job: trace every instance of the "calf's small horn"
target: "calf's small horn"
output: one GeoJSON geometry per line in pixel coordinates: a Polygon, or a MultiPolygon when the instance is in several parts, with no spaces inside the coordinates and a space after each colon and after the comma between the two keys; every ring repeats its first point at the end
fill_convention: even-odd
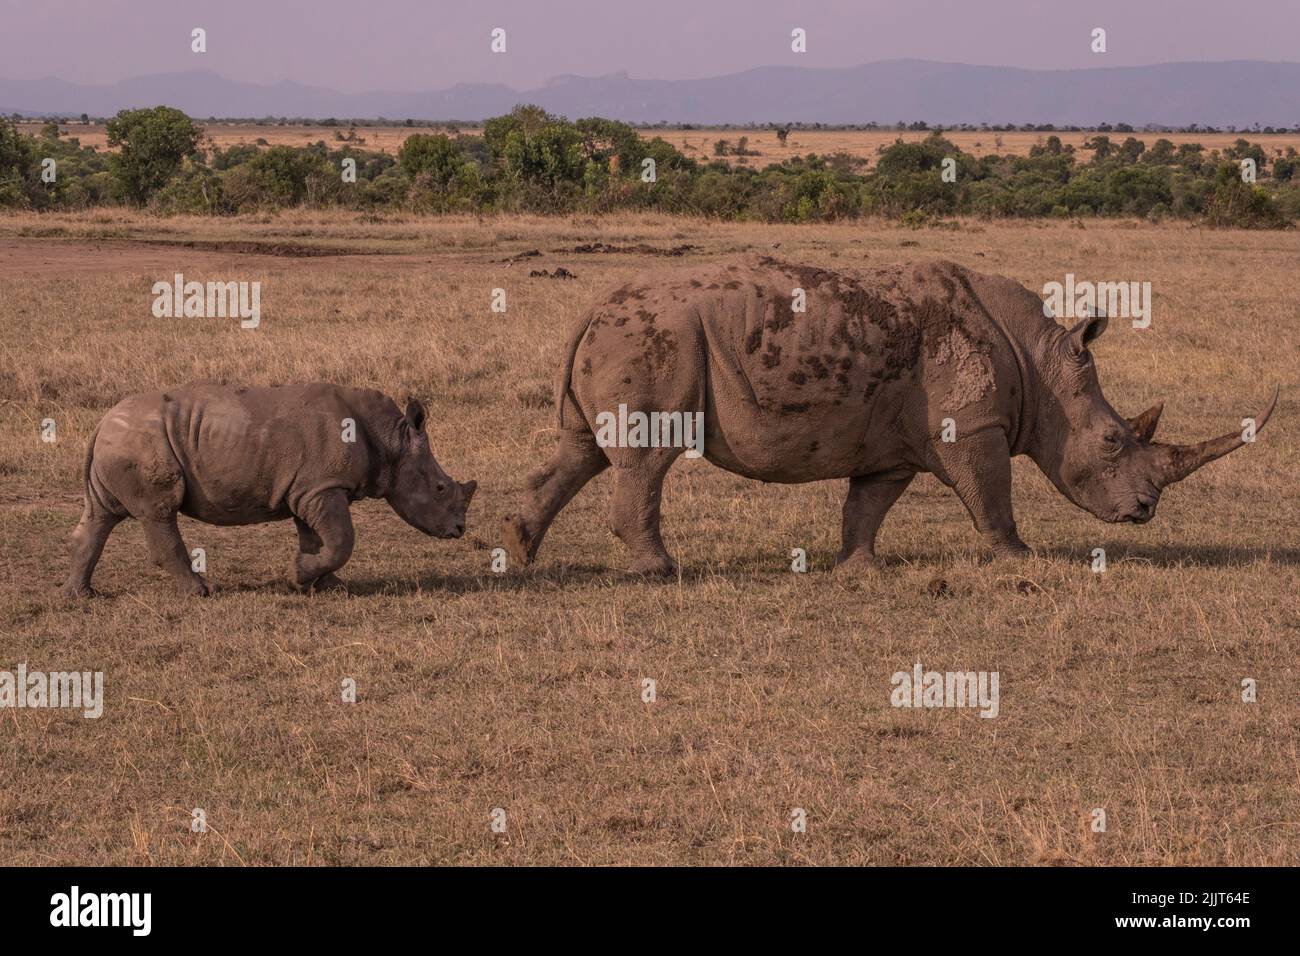
{"type": "MultiPolygon", "coordinates": [[[[1184,445],[1155,443],[1151,446],[1157,453],[1155,482],[1161,487],[1181,480],[1204,465],[1223,456],[1245,444],[1242,432],[1237,431],[1194,445],[1184,445]]],[[[1255,420],[1255,432],[1261,431],[1275,409],[1280,389],[1276,388],[1273,397],[1266,411],[1255,420]]]]}

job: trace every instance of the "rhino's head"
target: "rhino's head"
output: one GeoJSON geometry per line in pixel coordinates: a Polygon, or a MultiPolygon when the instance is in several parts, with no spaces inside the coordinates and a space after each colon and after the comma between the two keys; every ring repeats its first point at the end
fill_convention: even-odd
{"type": "MultiPolygon", "coordinates": [[[[1133,419],[1123,418],[1104,400],[1088,345],[1106,330],[1106,317],[1092,317],[1045,337],[1035,358],[1043,389],[1038,400],[1034,440],[1029,454],[1054,484],[1072,502],[1105,521],[1144,523],[1153,517],[1162,489],[1245,444],[1242,433],[1234,432],[1194,445],[1167,444],[1151,441],[1164,405],[1160,403],[1133,419]]],[[[1277,402],[1276,391],[1271,405],[1256,421],[1256,432],[1264,426],[1277,402]]]]}
{"type": "Polygon", "coordinates": [[[464,533],[467,507],[476,489],[476,482],[459,483],[450,477],[438,464],[431,451],[425,427],[426,415],[424,408],[417,400],[412,399],[399,423],[400,449],[392,468],[392,476],[386,499],[397,514],[410,525],[432,536],[457,539],[464,533]]]}

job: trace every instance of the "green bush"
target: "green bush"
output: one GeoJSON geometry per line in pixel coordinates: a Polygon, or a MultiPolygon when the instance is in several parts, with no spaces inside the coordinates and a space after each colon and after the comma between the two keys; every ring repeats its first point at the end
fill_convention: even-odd
{"type": "Polygon", "coordinates": [[[203,133],[183,112],[163,106],[150,109],[123,110],[107,123],[106,129],[109,146],[119,148],[110,161],[110,167],[123,199],[141,206],[168,182],[181,166],[182,161],[197,151],[203,133]]]}
{"type": "Polygon", "coordinates": [[[1159,137],[1150,148],[1133,134],[1118,142],[1102,131],[1085,141],[1092,157],[1085,164],[1053,133],[1023,156],[971,156],[936,131],[916,143],[897,142],[881,149],[875,169],[849,154],[797,156],[765,168],[690,160],[661,137],[647,138],[625,123],[594,117],[571,122],[528,104],[486,122],[482,136],[417,133],[406,139],[396,157],[368,149],[355,133],[299,148],[244,145],[201,151],[201,131],[181,112],[166,107],[123,111],[107,125],[116,154],[99,153],[47,123],[39,136],[20,136],[14,123],[0,120],[0,206],[34,209],[86,208],[122,200],[161,213],[218,214],[309,205],[340,204],[362,209],[407,208],[421,213],[522,211],[556,214],[644,209],[733,220],[803,223],[875,216],[926,226],[960,214],[1003,218],[1117,216],[1190,219],[1223,226],[1287,228],[1300,219],[1300,157],[1293,148],[1268,163],[1265,149],[1243,137],[1221,153],[1159,137]],[[1240,161],[1254,159],[1261,182],[1241,183],[1240,161]],[[58,175],[54,183],[41,182],[43,159],[54,159],[58,175]],[[347,159],[356,163],[356,182],[343,182],[341,172],[347,159]],[[647,160],[653,160],[654,178],[642,179],[647,160]],[[953,169],[956,181],[945,182],[945,169],[953,169]]]}
{"type": "Polygon", "coordinates": [[[323,155],[311,148],[301,149],[285,146],[274,146],[227,171],[222,177],[222,188],[226,200],[234,211],[282,208],[300,205],[320,205],[339,200],[342,188],[341,173],[332,167],[323,155]]]}

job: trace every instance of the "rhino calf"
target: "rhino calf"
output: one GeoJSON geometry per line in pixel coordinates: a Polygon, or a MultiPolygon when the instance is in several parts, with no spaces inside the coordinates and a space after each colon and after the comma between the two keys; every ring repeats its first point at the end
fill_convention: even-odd
{"type": "MultiPolygon", "coordinates": [[[[703,457],[727,471],[772,483],[848,479],[839,565],[851,568],[874,565],[877,529],[917,473],[932,473],[955,492],[995,554],[1026,555],[1012,515],[1010,457],[1028,455],[1069,500],[1105,521],[1148,521],[1163,488],[1245,443],[1237,432],[1189,447],[1152,441],[1161,405],[1129,420],[1117,414],[1102,395],[1090,347],[1107,325],[1099,316],[1065,328],[1046,315],[1040,298],[1011,279],[980,274],[946,261],[869,271],[830,271],[768,258],[749,257],[694,269],[645,272],[616,289],[582,316],[567,347],[557,389],[558,445],[550,461],[526,477],[523,507],[501,529],[514,562],[531,563],[554,517],[589,480],[610,465],[616,473],[610,523],[631,553],[631,571],[670,574],[676,567],[659,534],[663,477],[684,449],[680,433],[647,434],[607,426],[616,409],[670,423],[703,415],[703,457]]],[[[1262,429],[1276,403],[1277,395],[1255,425],[1262,429]]]]}
{"type": "Polygon", "coordinates": [[[73,536],[71,573],[63,591],[71,598],[94,595],[89,582],[111,529],[128,516],[141,521],[153,560],[176,580],[183,592],[205,596],[213,589],[191,566],[191,556],[177,528],[178,513],[215,525],[245,525],[293,518],[300,548],[290,578],[300,591],[342,586],[333,573],[350,558],[354,542],[349,503],[365,498],[383,498],[405,522],[433,537],[456,538],[464,533],[466,511],[477,483],[457,483],[440,468],[429,447],[424,407],[413,399],[404,413],[382,392],[318,384],[257,388],[204,383],[128,397],[109,411],[91,436],[84,463],[84,511],[73,536]]]}

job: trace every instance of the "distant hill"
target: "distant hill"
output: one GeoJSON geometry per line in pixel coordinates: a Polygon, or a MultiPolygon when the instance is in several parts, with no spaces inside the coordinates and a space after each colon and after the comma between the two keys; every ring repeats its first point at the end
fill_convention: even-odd
{"type": "Polygon", "coordinates": [[[1073,70],[1029,70],[901,59],[839,69],[775,66],[699,80],[639,80],[620,73],[596,77],[560,76],[533,90],[516,90],[501,84],[461,84],[442,91],[345,93],[288,82],[265,86],[235,81],[204,71],[140,76],[107,86],[77,85],[53,78],[21,81],[0,79],[0,113],[108,116],[121,109],[167,104],[196,117],[372,118],[474,121],[507,112],[518,103],[533,103],[570,118],[597,116],[637,123],[704,124],[790,122],[841,124],[924,122],[934,125],[1026,123],[1087,126],[1122,122],[1131,124],[1300,127],[1300,63],[1249,61],[1199,62],[1073,70]]]}

